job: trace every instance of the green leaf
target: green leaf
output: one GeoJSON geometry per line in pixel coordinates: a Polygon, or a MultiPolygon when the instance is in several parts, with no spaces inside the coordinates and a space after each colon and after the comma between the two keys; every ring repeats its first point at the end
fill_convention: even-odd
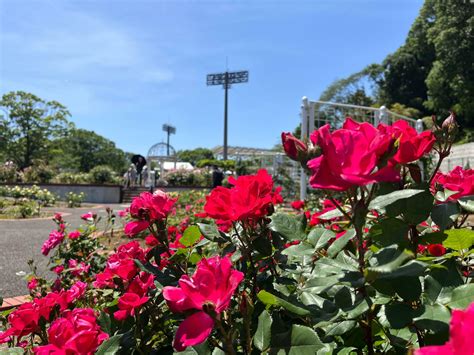
{"type": "Polygon", "coordinates": [[[443,246],[454,250],[459,251],[471,248],[474,244],[474,231],[466,229],[455,229],[451,230],[444,231],[448,236],[443,242],[443,246]]]}
{"type": "Polygon", "coordinates": [[[393,303],[388,305],[383,306],[383,310],[382,312],[385,316],[386,321],[387,321],[391,328],[398,329],[402,328],[408,325],[412,320],[413,316],[413,312],[410,306],[406,304],[398,303],[393,303]]]}
{"type": "Polygon", "coordinates": [[[301,244],[293,245],[283,250],[282,253],[284,255],[301,257],[302,256],[308,256],[313,254],[314,252],[314,248],[309,245],[305,243],[299,243],[301,244]]]}
{"type": "Polygon", "coordinates": [[[423,329],[432,330],[436,332],[441,331],[448,331],[451,314],[448,308],[442,305],[437,304],[433,305],[424,305],[424,311],[418,318],[414,318],[414,322],[417,327],[423,329]]]}
{"type": "Polygon", "coordinates": [[[215,224],[211,224],[197,223],[199,229],[202,235],[207,239],[211,241],[213,241],[216,239],[220,238],[221,236],[215,224]]]}
{"type": "Polygon", "coordinates": [[[468,284],[462,285],[454,289],[452,293],[451,299],[448,305],[450,308],[459,309],[464,309],[468,307],[474,300],[474,284],[468,284]]]}
{"type": "Polygon", "coordinates": [[[435,205],[432,210],[431,215],[432,220],[439,226],[441,230],[445,230],[445,229],[450,227],[457,219],[460,213],[459,208],[457,204],[453,202],[447,202],[441,204],[435,205]]]}
{"type": "Polygon", "coordinates": [[[284,308],[289,311],[293,313],[302,316],[307,315],[311,312],[303,308],[295,305],[262,289],[257,295],[260,301],[266,305],[274,306],[278,306],[284,308]]]}
{"type": "Polygon", "coordinates": [[[386,207],[402,199],[406,199],[421,193],[425,192],[425,190],[411,189],[407,189],[403,190],[395,191],[391,193],[379,196],[372,200],[368,207],[370,211],[374,209],[376,210],[383,211],[385,207],[386,207]]]}
{"type": "Polygon", "coordinates": [[[270,344],[272,320],[271,316],[267,310],[265,310],[258,316],[258,324],[256,332],[252,341],[258,350],[263,351],[268,348],[270,344]]]}
{"type": "Polygon", "coordinates": [[[291,333],[291,347],[288,355],[315,355],[316,351],[324,347],[324,344],[323,344],[314,330],[308,327],[300,325],[293,325],[291,333]]]}
{"type": "Polygon", "coordinates": [[[201,235],[200,228],[197,226],[189,226],[184,232],[182,237],[179,239],[180,243],[187,247],[189,247],[193,245],[200,239],[201,235]]]}
{"type": "Polygon", "coordinates": [[[474,195],[470,195],[472,196],[467,196],[459,198],[458,201],[458,202],[462,209],[470,213],[474,213],[474,195]]]}
{"type": "Polygon", "coordinates": [[[343,216],[343,214],[339,209],[335,208],[334,209],[324,213],[323,214],[318,216],[319,219],[326,220],[331,220],[331,219],[343,216]]]}
{"type": "Polygon", "coordinates": [[[123,334],[118,334],[111,337],[100,345],[96,352],[96,355],[106,355],[116,354],[120,348],[120,344],[123,334]]]}
{"type": "Polygon", "coordinates": [[[311,230],[308,236],[307,241],[312,244],[315,248],[315,250],[318,250],[325,247],[329,241],[329,240],[334,238],[336,237],[335,233],[325,228],[322,228],[318,227],[311,230]]]}
{"type": "Polygon", "coordinates": [[[329,327],[326,332],[326,336],[332,336],[341,335],[346,333],[354,328],[356,324],[356,321],[350,320],[346,321],[338,322],[337,323],[329,327]]]}
{"type": "Polygon", "coordinates": [[[355,235],[355,231],[351,229],[347,231],[344,235],[334,241],[330,246],[327,251],[329,257],[332,258],[336,256],[346,245],[355,235]]]}
{"type": "Polygon", "coordinates": [[[406,237],[408,233],[409,227],[405,222],[400,219],[396,218],[385,218],[378,223],[373,226],[370,230],[370,235],[375,244],[382,247],[386,247],[390,245],[397,244],[401,249],[405,248],[408,244],[408,240],[406,237]]]}
{"type": "Polygon", "coordinates": [[[288,240],[304,240],[306,237],[303,224],[300,219],[296,216],[283,213],[277,213],[271,216],[270,229],[277,232],[281,235],[288,240]]]}
{"type": "Polygon", "coordinates": [[[422,291],[422,286],[419,277],[400,277],[390,281],[393,288],[398,295],[403,298],[404,301],[414,301],[418,300],[421,295],[422,291]]]}

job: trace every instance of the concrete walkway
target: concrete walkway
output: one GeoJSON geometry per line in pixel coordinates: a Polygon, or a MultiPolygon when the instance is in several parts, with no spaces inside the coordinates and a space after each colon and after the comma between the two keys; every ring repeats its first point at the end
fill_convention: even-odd
{"type": "MultiPolygon", "coordinates": [[[[49,258],[41,255],[41,247],[43,243],[48,237],[51,230],[55,229],[56,225],[51,219],[26,219],[22,220],[0,220],[0,296],[4,298],[28,294],[25,277],[30,271],[27,263],[29,259],[33,259],[38,268],[38,274],[44,276],[49,274],[47,265],[49,258]]],[[[43,209],[55,212],[61,212],[67,214],[64,218],[71,226],[70,228],[76,228],[83,223],[79,216],[89,211],[93,211],[101,216],[106,216],[105,207],[109,207],[116,211],[123,209],[126,205],[119,205],[104,205],[73,209],[65,208],[51,208],[43,209]]]]}

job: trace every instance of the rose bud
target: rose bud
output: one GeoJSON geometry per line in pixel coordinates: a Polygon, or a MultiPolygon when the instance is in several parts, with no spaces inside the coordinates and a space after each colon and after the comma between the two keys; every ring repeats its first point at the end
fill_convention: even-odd
{"type": "Polygon", "coordinates": [[[285,152],[289,158],[296,161],[300,161],[302,154],[306,153],[307,149],[308,149],[305,143],[295,137],[290,133],[282,132],[282,141],[283,147],[285,152]]]}

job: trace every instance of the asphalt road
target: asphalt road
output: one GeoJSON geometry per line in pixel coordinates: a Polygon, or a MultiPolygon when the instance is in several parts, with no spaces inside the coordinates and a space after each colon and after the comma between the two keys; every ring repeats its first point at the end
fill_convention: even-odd
{"type": "MultiPolygon", "coordinates": [[[[47,264],[49,259],[41,254],[41,247],[43,243],[48,237],[51,230],[55,228],[55,223],[50,219],[27,219],[23,220],[0,220],[0,296],[4,298],[28,294],[25,277],[30,272],[27,261],[33,259],[38,268],[38,274],[44,276],[51,276],[48,270],[47,264]]],[[[100,215],[106,216],[105,207],[108,206],[115,211],[124,208],[124,205],[101,205],[101,206],[84,207],[72,209],[66,208],[49,208],[44,210],[65,213],[64,219],[71,225],[71,228],[76,228],[84,222],[80,219],[81,215],[89,211],[93,211],[100,215]]]]}

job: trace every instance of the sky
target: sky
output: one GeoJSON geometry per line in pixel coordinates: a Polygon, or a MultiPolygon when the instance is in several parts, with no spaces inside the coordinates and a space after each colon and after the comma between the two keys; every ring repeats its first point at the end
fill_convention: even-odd
{"type": "Polygon", "coordinates": [[[0,94],[15,90],[28,91],[46,100],[57,100],[71,111],[71,120],[77,127],[93,131],[114,141],[123,150],[145,155],[153,144],[167,140],[161,126],[166,123],[176,126],[176,134],[171,136],[171,144],[176,150],[220,146],[223,140],[224,90],[219,86],[206,86],[206,74],[226,71],[249,70],[249,83],[233,85],[229,92],[229,145],[262,148],[270,148],[277,144],[282,131],[292,131],[299,122],[299,109],[303,95],[315,100],[331,82],[360,70],[370,63],[380,62],[404,43],[407,34],[422,5],[421,0],[142,0],[0,0],[0,94]]]}

